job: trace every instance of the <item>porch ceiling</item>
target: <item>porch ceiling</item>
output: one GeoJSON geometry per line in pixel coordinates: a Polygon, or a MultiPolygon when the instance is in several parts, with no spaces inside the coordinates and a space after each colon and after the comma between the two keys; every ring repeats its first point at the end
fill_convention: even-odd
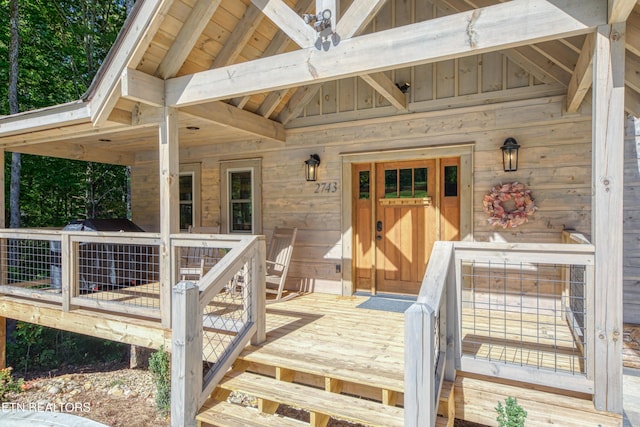
{"type": "MultiPolygon", "coordinates": [[[[316,2],[311,0],[144,0],[138,2],[137,10],[105,63],[103,72],[90,96],[91,117],[79,122],[61,123],[49,128],[5,135],[0,122],[0,145],[8,150],[89,160],[131,164],[136,153],[157,149],[157,123],[163,100],[158,88],[164,88],[162,80],[190,75],[311,47],[316,34],[311,28],[293,17],[315,12],[316,2]],[[118,64],[124,68],[126,79],[121,79],[118,64]]],[[[297,127],[296,119],[310,102],[317,102],[317,94],[323,84],[313,84],[239,96],[210,103],[197,109],[180,109],[180,146],[185,147],[261,139],[285,141],[286,128],[297,127]]],[[[569,111],[577,109],[588,94],[590,83],[591,45],[589,36],[580,35],[503,50],[507,59],[523,69],[539,82],[566,89],[569,111]]],[[[395,27],[401,8],[395,0],[341,0],[338,33],[345,38],[379,32],[395,27]]],[[[623,21],[627,14],[626,110],[640,116],[640,7],[635,0],[608,0],[613,10],[611,16],[623,21]]],[[[510,1],[506,0],[413,0],[409,9],[402,10],[410,22],[417,23],[510,1]]],[[[359,76],[390,106],[385,114],[405,114],[425,107],[409,104],[392,79],[396,75],[412,75],[411,68],[401,67],[385,73],[375,73],[359,76]]],[[[326,123],[339,120],[337,113],[323,119],[326,123]]],[[[261,78],[256,69],[255,79],[261,78]]]]}

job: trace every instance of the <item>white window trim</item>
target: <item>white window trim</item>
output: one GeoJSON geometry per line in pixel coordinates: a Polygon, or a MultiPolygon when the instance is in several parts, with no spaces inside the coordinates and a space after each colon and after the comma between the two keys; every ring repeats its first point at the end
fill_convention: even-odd
{"type": "Polygon", "coordinates": [[[220,171],[221,193],[221,213],[220,218],[221,230],[223,233],[236,234],[248,234],[241,232],[231,230],[230,214],[229,185],[229,173],[251,171],[251,192],[252,197],[251,201],[252,211],[252,229],[250,234],[262,234],[262,202],[261,179],[261,159],[247,159],[245,160],[221,161],[220,171]]]}

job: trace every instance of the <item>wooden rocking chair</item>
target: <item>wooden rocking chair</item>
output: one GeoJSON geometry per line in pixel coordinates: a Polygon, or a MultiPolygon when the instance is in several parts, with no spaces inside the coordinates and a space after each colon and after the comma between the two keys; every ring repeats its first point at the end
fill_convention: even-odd
{"type": "Polygon", "coordinates": [[[290,293],[283,298],[282,296],[297,232],[297,228],[280,228],[276,227],[267,249],[266,264],[266,271],[267,269],[266,280],[267,294],[274,294],[277,296],[273,299],[267,299],[267,304],[287,300],[292,298],[298,295],[298,293],[290,293]]]}

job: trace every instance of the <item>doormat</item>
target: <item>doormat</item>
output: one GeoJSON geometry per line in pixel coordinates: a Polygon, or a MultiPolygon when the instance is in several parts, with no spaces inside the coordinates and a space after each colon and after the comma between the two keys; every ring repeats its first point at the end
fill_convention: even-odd
{"type": "Polygon", "coordinates": [[[415,302],[415,297],[402,296],[376,295],[377,296],[372,296],[367,300],[357,306],[357,308],[361,308],[373,310],[385,311],[403,313],[415,302]]]}

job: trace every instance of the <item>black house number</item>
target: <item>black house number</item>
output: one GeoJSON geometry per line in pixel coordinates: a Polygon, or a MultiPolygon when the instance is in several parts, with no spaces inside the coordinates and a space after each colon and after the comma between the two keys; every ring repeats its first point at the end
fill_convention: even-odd
{"type": "Polygon", "coordinates": [[[337,192],[337,183],[338,182],[335,181],[331,182],[324,182],[316,183],[316,187],[314,193],[333,193],[337,192]]]}

